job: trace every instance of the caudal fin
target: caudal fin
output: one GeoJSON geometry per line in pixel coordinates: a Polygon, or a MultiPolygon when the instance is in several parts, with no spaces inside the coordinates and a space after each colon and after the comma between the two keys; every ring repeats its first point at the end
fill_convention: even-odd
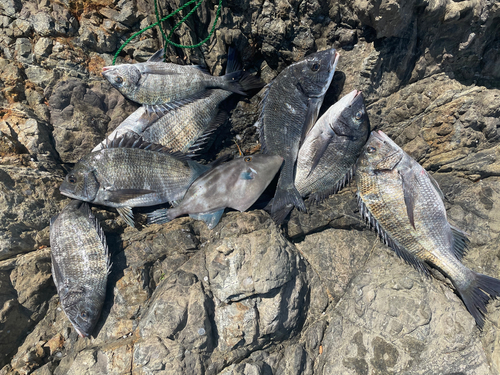
{"type": "Polygon", "coordinates": [[[254,90],[252,89],[260,88],[264,86],[264,84],[259,78],[248,73],[240,70],[235,72],[230,73],[223,76],[225,83],[223,88],[229,91],[239,94],[243,95],[247,95],[247,91],[254,90]]]}
{"type": "Polygon", "coordinates": [[[147,224],[162,224],[171,221],[171,220],[168,215],[168,209],[159,209],[147,214],[147,224]]]}
{"type": "Polygon", "coordinates": [[[281,224],[294,206],[303,211],[307,211],[303,200],[300,194],[294,186],[292,186],[286,189],[280,188],[278,184],[272,203],[271,210],[271,215],[273,219],[277,224],[281,224]]]}
{"type": "Polygon", "coordinates": [[[472,279],[465,288],[461,288],[455,285],[461,297],[467,308],[467,309],[474,318],[478,327],[482,329],[484,325],[485,316],[487,312],[487,308],[486,307],[490,299],[500,296],[500,280],[495,278],[471,271],[472,279]]]}

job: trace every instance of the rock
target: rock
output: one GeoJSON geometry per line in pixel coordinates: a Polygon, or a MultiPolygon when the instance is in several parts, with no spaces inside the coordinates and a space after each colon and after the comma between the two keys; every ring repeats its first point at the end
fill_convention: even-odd
{"type": "Polygon", "coordinates": [[[32,50],[31,42],[26,38],[18,38],[16,41],[15,50],[16,56],[18,61],[24,62],[26,63],[30,63],[33,61],[32,50]]]}
{"type": "Polygon", "coordinates": [[[34,52],[35,56],[39,59],[41,58],[48,57],[51,53],[53,44],[52,39],[44,37],[43,37],[38,40],[34,47],[34,52]]]}
{"type": "Polygon", "coordinates": [[[52,16],[47,13],[43,11],[40,11],[33,16],[32,21],[35,32],[39,35],[43,37],[54,36],[55,34],[55,21],[52,16]]]}
{"type": "Polygon", "coordinates": [[[19,0],[3,0],[1,1],[0,2],[0,10],[1,14],[10,17],[14,17],[16,13],[20,11],[22,7],[22,2],[19,0]]]}

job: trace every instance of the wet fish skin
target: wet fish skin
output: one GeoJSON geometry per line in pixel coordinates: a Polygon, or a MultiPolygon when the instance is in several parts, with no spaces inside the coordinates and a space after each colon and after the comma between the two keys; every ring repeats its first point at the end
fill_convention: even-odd
{"type": "Polygon", "coordinates": [[[244,95],[245,91],[239,82],[245,75],[243,71],[238,71],[222,76],[213,76],[206,73],[197,66],[183,65],[162,62],[159,56],[164,54],[160,49],[149,61],[142,63],[117,65],[104,67],[102,71],[103,76],[119,91],[127,98],[141,104],[152,105],[163,104],[205,93],[204,90],[217,88],[244,95]]]}
{"type": "Polygon", "coordinates": [[[88,337],[92,332],[99,318],[105,298],[107,278],[110,267],[110,263],[105,236],[97,220],[92,213],[87,203],[72,200],[58,215],[52,218],[50,228],[50,239],[52,266],[52,274],[63,310],[77,332],[82,337],[88,337]]]}
{"type": "Polygon", "coordinates": [[[191,217],[205,221],[211,230],[218,222],[226,206],[243,212],[247,210],[259,197],[274,177],[283,162],[283,158],[275,155],[256,154],[235,159],[231,161],[217,166],[200,177],[192,184],[181,202],[175,208],[158,210],[148,215],[149,223],[163,223],[188,213],[191,217]]]}
{"type": "Polygon", "coordinates": [[[370,126],[362,92],[354,90],[343,97],[328,109],[317,121],[306,137],[298,153],[295,180],[295,185],[302,197],[310,196],[313,201],[319,201],[338,191],[349,182],[354,174],[354,166],[369,135],[370,126]]]}
{"type": "Polygon", "coordinates": [[[448,276],[469,311],[474,318],[478,327],[482,329],[488,301],[500,295],[500,280],[476,272],[463,265],[461,261],[467,250],[469,241],[464,233],[449,224],[442,198],[442,194],[435,180],[413,159],[408,155],[385,134],[380,131],[372,133],[357,164],[356,177],[361,214],[365,219],[379,234],[385,243],[389,245],[400,257],[420,271],[429,274],[426,265],[431,265],[439,269],[448,276]]]}
{"type": "Polygon", "coordinates": [[[77,163],[71,172],[67,175],[60,188],[61,193],[72,198],[116,208],[120,214],[129,225],[134,226],[131,208],[149,206],[180,200],[194,180],[209,168],[177,154],[172,154],[162,146],[154,145],[144,141],[136,135],[127,134],[122,137],[116,139],[109,143],[107,148],[88,154],[77,163]]]}
{"type": "Polygon", "coordinates": [[[257,124],[259,130],[263,153],[279,155],[285,159],[281,170],[275,195],[271,205],[271,214],[274,220],[280,223],[285,219],[279,214],[287,204],[295,206],[305,212],[305,206],[302,198],[294,185],[294,172],[300,144],[316,120],[325,94],[331,82],[338,59],[338,54],[334,48],[312,54],[286,68],[270,83],[265,97],[261,104],[262,108],[257,124]]]}

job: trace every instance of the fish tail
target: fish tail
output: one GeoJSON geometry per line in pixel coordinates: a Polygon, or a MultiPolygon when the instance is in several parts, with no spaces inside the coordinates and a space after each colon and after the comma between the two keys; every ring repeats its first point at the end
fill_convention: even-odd
{"type": "Polygon", "coordinates": [[[224,83],[223,88],[229,91],[239,94],[243,95],[247,95],[247,91],[254,89],[263,87],[263,83],[259,78],[241,70],[224,75],[224,83]]]}
{"type": "Polygon", "coordinates": [[[470,279],[465,287],[454,284],[467,308],[469,312],[474,318],[478,327],[482,330],[484,325],[485,315],[487,312],[486,306],[490,299],[500,296],[500,280],[498,279],[468,270],[470,279]]]}
{"type": "Polygon", "coordinates": [[[271,215],[277,224],[281,224],[294,206],[298,208],[301,211],[307,211],[303,200],[300,194],[297,189],[293,185],[286,188],[282,188],[278,185],[275,195],[273,199],[273,203],[271,209],[271,215]]]}
{"type": "Polygon", "coordinates": [[[147,224],[162,224],[171,221],[168,214],[169,209],[159,209],[147,214],[147,224]]]}

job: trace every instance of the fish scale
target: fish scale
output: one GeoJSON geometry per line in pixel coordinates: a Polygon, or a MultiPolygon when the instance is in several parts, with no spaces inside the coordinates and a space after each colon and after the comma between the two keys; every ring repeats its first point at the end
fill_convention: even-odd
{"type": "Polygon", "coordinates": [[[110,266],[107,246],[103,232],[87,204],[79,201],[72,201],[51,221],[50,232],[50,237],[52,268],[52,273],[63,309],[71,322],[81,336],[88,336],[97,322],[105,297],[108,270],[110,266]],[[83,311],[87,316],[87,321],[80,316],[83,311]]]}
{"type": "Polygon", "coordinates": [[[361,214],[371,227],[375,229],[383,241],[394,250],[396,254],[420,271],[429,275],[426,265],[431,265],[439,269],[449,277],[479,328],[483,328],[488,300],[500,296],[500,280],[472,271],[460,262],[466,251],[469,240],[465,234],[449,224],[442,198],[442,193],[434,179],[414,160],[381,131],[372,133],[357,164],[356,177],[361,214]]]}

